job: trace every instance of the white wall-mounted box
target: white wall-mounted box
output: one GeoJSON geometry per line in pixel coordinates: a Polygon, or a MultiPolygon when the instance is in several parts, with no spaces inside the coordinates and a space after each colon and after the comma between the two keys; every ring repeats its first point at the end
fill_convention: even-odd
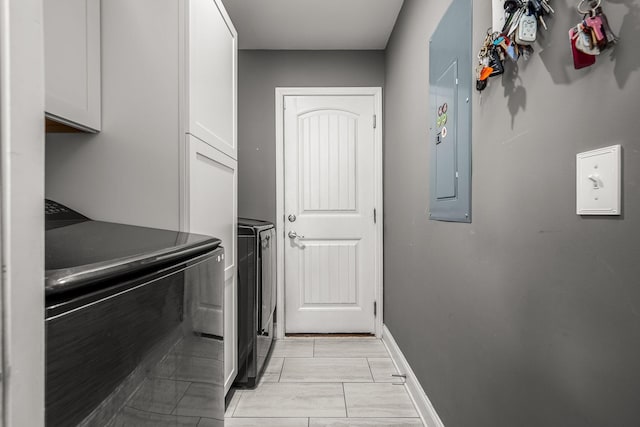
{"type": "Polygon", "coordinates": [[[621,145],[616,145],[577,154],[576,159],[576,207],[578,215],[621,215],[621,145]]]}
{"type": "Polygon", "coordinates": [[[505,24],[506,19],[505,18],[505,13],[504,6],[505,0],[492,0],[492,32],[501,32],[505,24]]]}

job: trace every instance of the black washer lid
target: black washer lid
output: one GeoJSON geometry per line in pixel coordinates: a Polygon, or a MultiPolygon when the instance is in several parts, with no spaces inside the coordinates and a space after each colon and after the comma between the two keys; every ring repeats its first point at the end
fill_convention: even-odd
{"type": "Polygon", "coordinates": [[[134,273],[137,271],[161,264],[167,264],[186,257],[213,250],[221,244],[220,239],[208,236],[181,232],[97,221],[87,221],[45,231],[45,291],[47,295],[74,290],[92,283],[134,273]]]}
{"type": "Polygon", "coordinates": [[[270,222],[262,220],[253,219],[245,218],[238,218],[238,233],[241,235],[252,234],[256,234],[261,231],[269,229],[274,228],[274,224],[270,222]]]}

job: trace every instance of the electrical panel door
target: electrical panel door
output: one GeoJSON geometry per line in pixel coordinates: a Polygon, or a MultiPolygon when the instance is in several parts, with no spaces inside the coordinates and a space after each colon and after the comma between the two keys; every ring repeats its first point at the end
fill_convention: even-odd
{"type": "Polygon", "coordinates": [[[429,214],[431,219],[444,221],[471,222],[471,97],[473,79],[471,62],[472,54],[472,0],[454,0],[441,20],[430,41],[429,60],[430,109],[429,116],[430,193],[429,214]]]}

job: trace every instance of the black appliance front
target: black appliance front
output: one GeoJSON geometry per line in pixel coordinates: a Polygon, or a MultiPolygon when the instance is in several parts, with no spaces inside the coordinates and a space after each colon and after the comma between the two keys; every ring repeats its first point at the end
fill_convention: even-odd
{"type": "Polygon", "coordinates": [[[188,399],[189,390],[183,386],[188,383],[209,401],[207,418],[222,423],[224,418],[223,304],[224,250],[217,239],[199,235],[92,221],[84,217],[71,218],[73,211],[48,212],[44,217],[53,219],[46,227],[46,385],[46,426],[106,425],[113,421],[116,425],[178,425],[181,399],[188,399]],[[60,219],[61,212],[68,218],[60,219]]]}
{"type": "Polygon", "coordinates": [[[251,388],[256,386],[264,368],[273,340],[276,303],[276,232],[273,224],[265,221],[244,219],[240,218],[238,223],[238,374],[234,383],[236,387],[251,388]]]}

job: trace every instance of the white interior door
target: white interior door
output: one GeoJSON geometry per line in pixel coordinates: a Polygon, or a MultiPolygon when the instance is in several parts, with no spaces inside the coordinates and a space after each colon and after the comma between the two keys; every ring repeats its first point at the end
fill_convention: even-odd
{"type": "Polygon", "coordinates": [[[284,229],[285,279],[285,333],[375,332],[374,303],[375,299],[376,229],[374,214],[376,199],[375,141],[374,128],[375,101],[372,95],[344,96],[286,96],[284,102],[284,163],[285,225],[284,229]]]}

